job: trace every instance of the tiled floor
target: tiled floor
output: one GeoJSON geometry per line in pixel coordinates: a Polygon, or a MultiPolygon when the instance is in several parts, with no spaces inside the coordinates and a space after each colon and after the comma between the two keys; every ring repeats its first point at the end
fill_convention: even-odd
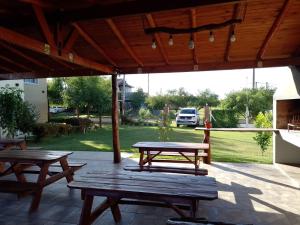
{"type": "MultiPolygon", "coordinates": [[[[247,223],[261,225],[300,225],[300,191],[298,182],[293,180],[275,166],[271,165],[245,164],[214,163],[209,166],[205,165],[209,172],[209,176],[215,177],[218,183],[219,199],[211,202],[201,201],[199,205],[198,214],[199,217],[206,217],[210,220],[237,223],[247,223]]],[[[76,190],[69,190],[66,186],[66,181],[62,180],[45,188],[38,213],[28,214],[28,210],[31,200],[31,196],[26,197],[18,200],[16,196],[11,194],[0,194],[0,225],[28,224],[45,225],[51,225],[58,224],[65,225],[78,224],[82,202],[80,198],[80,192],[76,190]]],[[[121,205],[122,221],[120,224],[129,225],[161,225],[166,224],[167,219],[171,217],[177,217],[176,213],[169,209],[144,206],[121,205]]],[[[122,169],[125,164],[137,164],[136,159],[129,159],[126,154],[121,164],[112,164],[112,153],[84,152],[76,152],[70,157],[74,160],[85,161],[89,164],[77,173],[77,176],[89,170],[109,170],[122,169]]],[[[115,224],[109,210],[96,220],[94,224],[100,225],[106,225],[115,224]]],[[[98,198],[98,203],[104,199],[98,198]]]]}

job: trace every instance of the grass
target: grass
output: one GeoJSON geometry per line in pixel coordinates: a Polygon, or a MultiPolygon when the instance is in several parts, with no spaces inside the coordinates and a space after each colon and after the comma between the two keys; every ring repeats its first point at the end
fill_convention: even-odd
{"type": "MultiPolygon", "coordinates": [[[[211,132],[212,153],[213,161],[232,162],[244,162],[267,163],[272,163],[272,146],[262,155],[259,147],[253,139],[256,133],[248,132],[211,132]]],[[[30,146],[39,146],[45,149],[80,151],[112,151],[112,131],[111,126],[104,126],[104,128],[89,132],[85,134],[74,134],[67,136],[46,138],[38,143],[31,143],[30,146]]],[[[157,127],[135,126],[120,126],[120,138],[121,150],[125,152],[133,152],[136,157],[138,156],[136,149],[130,148],[133,144],[139,141],[159,141],[158,136],[158,131],[157,127]]],[[[203,134],[201,131],[196,131],[192,128],[188,127],[183,127],[179,128],[173,128],[169,141],[188,142],[202,142],[203,134]]]]}

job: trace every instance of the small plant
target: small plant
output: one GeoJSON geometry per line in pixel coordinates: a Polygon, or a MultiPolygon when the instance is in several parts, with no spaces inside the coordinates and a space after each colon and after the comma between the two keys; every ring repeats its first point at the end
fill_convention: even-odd
{"type": "MultiPolygon", "coordinates": [[[[270,132],[258,132],[255,137],[252,138],[257,142],[257,143],[260,147],[262,154],[262,156],[267,149],[271,142],[272,133],[270,132]]],[[[270,113],[265,113],[260,112],[257,116],[255,120],[255,127],[260,128],[271,128],[272,126],[272,114],[270,113]]]]}
{"type": "Polygon", "coordinates": [[[151,118],[152,115],[149,109],[143,108],[142,107],[139,111],[139,122],[144,122],[151,118]]]}
{"type": "Polygon", "coordinates": [[[160,118],[162,119],[158,122],[159,126],[158,128],[159,132],[159,140],[165,142],[169,140],[170,133],[172,130],[171,125],[172,121],[170,117],[169,108],[166,106],[165,105],[163,112],[162,111],[160,118]]]}

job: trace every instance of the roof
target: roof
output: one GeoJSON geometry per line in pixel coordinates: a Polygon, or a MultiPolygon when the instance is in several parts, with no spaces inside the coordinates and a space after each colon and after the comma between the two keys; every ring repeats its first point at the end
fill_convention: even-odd
{"type": "MultiPolygon", "coordinates": [[[[123,87],[123,79],[117,79],[117,83],[119,87],[123,87]]],[[[125,80],[125,86],[131,88],[133,88],[133,86],[129,85],[125,80]]]]}
{"type": "Polygon", "coordinates": [[[99,1],[81,0],[68,1],[64,0],[15,0],[15,1],[0,1],[0,78],[20,78],[108,74],[117,73],[142,73],[175,72],[247,68],[258,67],[300,65],[300,1],[294,0],[273,0],[271,5],[269,1],[261,0],[203,0],[199,1],[191,0],[160,0],[103,0],[99,1]],[[169,46],[168,39],[173,31],[174,46],[169,46]],[[188,49],[188,43],[192,38],[196,48],[188,49]],[[211,30],[215,39],[213,43],[208,40],[211,30]],[[234,43],[230,41],[233,33],[237,39],[234,43]],[[156,45],[155,50],[151,47],[153,40],[156,45]],[[174,34],[179,30],[179,34],[174,34]]]}

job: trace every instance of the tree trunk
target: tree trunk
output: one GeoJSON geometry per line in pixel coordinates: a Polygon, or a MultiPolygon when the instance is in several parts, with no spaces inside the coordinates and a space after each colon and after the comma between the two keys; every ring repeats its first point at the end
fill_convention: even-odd
{"type": "Polygon", "coordinates": [[[79,108],[77,106],[76,108],[75,112],[76,110],[76,115],[79,120],[79,108]]]}
{"type": "Polygon", "coordinates": [[[99,127],[102,128],[102,116],[103,115],[99,114],[99,127]]]}

